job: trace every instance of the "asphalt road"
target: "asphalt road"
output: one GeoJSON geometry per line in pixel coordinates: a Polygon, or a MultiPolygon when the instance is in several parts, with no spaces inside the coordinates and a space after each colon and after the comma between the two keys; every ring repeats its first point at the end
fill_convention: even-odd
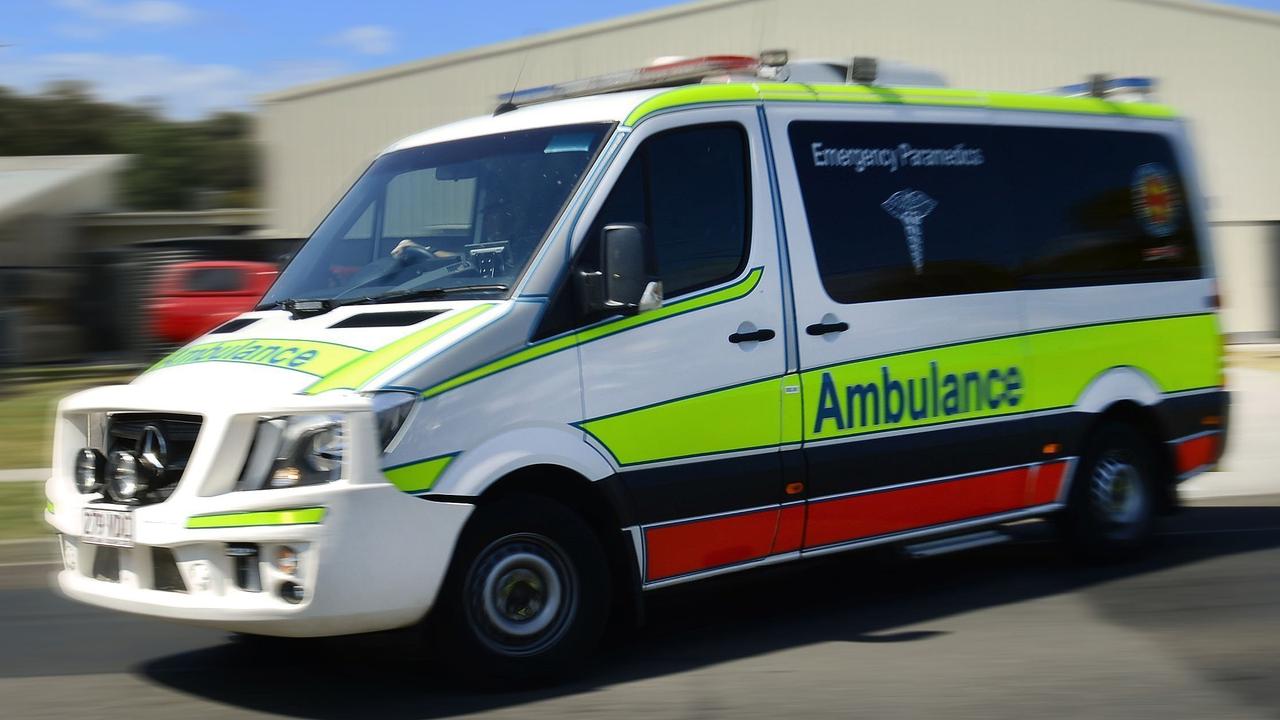
{"type": "Polygon", "coordinates": [[[778,568],[651,595],[650,619],[643,631],[613,638],[581,681],[531,692],[475,692],[459,689],[438,672],[448,659],[416,656],[396,637],[378,636],[257,646],[218,633],[90,609],[60,598],[47,588],[46,566],[0,567],[0,717],[203,718],[278,714],[314,718],[411,718],[477,714],[497,717],[970,718],[1084,717],[1093,718],[1280,718],[1280,494],[1200,500],[1167,522],[1155,548],[1143,560],[1107,567],[1084,567],[1069,560],[1032,525],[1021,542],[914,562],[884,552],[832,558],[792,568],[778,568]]]}

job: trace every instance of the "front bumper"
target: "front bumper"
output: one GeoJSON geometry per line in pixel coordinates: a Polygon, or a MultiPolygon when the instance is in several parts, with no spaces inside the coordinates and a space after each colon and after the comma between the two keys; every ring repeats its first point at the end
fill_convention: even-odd
{"type": "MultiPolygon", "coordinates": [[[[319,523],[212,528],[187,528],[190,515],[164,503],[135,511],[135,546],[117,549],[82,542],[79,532],[81,509],[88,504],[63,501],[46,518],[60,533],[65,567],[57,576],[58,587],[71,598],[102,607],[234,631],[281,636],[324,636],[384,630],[413,624],[430,609],[447,570],[455,541],[474,506],[465,504],[435,502],[407,495],[388,485],[351,485],[340,483],[307,491],[293,491],[252,508],[239,501],[226,513],[259,512],[302,507],[325,509],[319,523]],[[298,569],[293,576],[279,571],[272,562],[276,549],[286,545],[299,553],[298,569]],[[239,560],[227,554],[230,548],[255,547],[257,557],[239,560]],[[282,596],[286,581],[302,587],[302,598],[294,602],[282,596]],[[175,565],[180,590],[171,589],[175,565]],[[105,562],[102,553],[116,554],[116,562],[105,562]],[[154,548],[168,549],[172,555],[154,553],[154,548]]],[[[206,498],[198,515],[218,512],[206,498]]]]}
{"type": "Polygon", "coordinates": [[[46,520],[59,532],[65,562],[56,584],[67,595],[88,604],[235,631],[280,636],[323,636],[390,629],[415,623],[431,608],[447,570],[457,538],[474,507],[468,504],[437,502],[405,494],[389,483],[379,468],[381,453],[368,399],[352,394],[333,393],[315,397],[270,395],[254,391],[233,394],[213,384],[206,392],[173,393],[171,389],[134,386],[89,390],[64,400],[59,409],[52,476],[46,485],[46,520]],[[82,495],[75,489],[70,462],[77,448],[93,443],[94,416],[117,410],[201,414],[203,424],[183,476],[169,499],[135,508],[132,513],[133,547],[116,550],[83,542],[83,510],[87,507],[107,508],[98,495],[82,495]],[[319,413],[342,413],[350,435],[340,480],[330,483],[286,489],[235,490],[260,416],[319,413]],[[275,551],[284,545],[300,552],[296,576],[285,575],[273,566],[275,551]],[[300,598],[284,592],[286,581],[301,586],[300,598]],[[256,550],[256,559],[237,559],[232,553],[256,550]]]}

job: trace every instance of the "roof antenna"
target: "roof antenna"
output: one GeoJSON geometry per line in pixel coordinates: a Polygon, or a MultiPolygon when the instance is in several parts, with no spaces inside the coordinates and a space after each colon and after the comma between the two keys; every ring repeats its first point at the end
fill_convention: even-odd
{"type": "Polygon", "coordinates": [[[493,115],[496,116],[515,110],[518,106],[513,102],[515,93],[517,89],[529,56],[529,51],[526,51],[511,90],[506,101],[499,104],[494,110],[493,115]]]}

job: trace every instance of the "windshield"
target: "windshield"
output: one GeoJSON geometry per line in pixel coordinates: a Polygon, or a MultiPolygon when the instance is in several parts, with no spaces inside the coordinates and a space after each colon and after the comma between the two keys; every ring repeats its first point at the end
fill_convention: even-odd
{"type": "Polygon", "coordinates": [[[289,305],[291,300],[322,300],[334,303],[391,301],[449,293],[503,293],[523,270],[559,214],[610,127],[604,123],[530,130],[459,140],[396,151],[378,158],[312,235],[263,299],[262,307],[289,305]]]}

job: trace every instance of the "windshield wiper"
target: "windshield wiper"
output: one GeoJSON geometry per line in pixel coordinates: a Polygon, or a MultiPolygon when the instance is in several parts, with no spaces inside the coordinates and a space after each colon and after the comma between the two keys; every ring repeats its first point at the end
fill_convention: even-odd
{"type": "Polygon", "coordinates": [[[290,298],[272,303],[260,305],[254,310],[283,309],[289,312],[294,319],[298,319],[323,314],[337,307],[338,303],[329,299],[290,298]]]}
{"type": "Polygon", "coordinates": [[[336,308],[346,306],[406,302],[444,297],[451,294],[467,292],[506,292],[510,286],[503,284],[475,284],[404,291],[380,295],[374,295],[337,300],[331,299],[316,299],[292,298],[258,306],[256,310],[279,309],[287,310],[296,319],[324,314],[336,308]]]}
{"type": "Polygon", "coordinates": [[[443,297],[451,294],[469,292],[506,292],[510,286],[503,284],[476,284],[472,285],[451,286],[403,291],[386,294],[361,297],[336,302],[335,307],[339,306],[363,304],[378,304],[415,301],[443,297]]]}

